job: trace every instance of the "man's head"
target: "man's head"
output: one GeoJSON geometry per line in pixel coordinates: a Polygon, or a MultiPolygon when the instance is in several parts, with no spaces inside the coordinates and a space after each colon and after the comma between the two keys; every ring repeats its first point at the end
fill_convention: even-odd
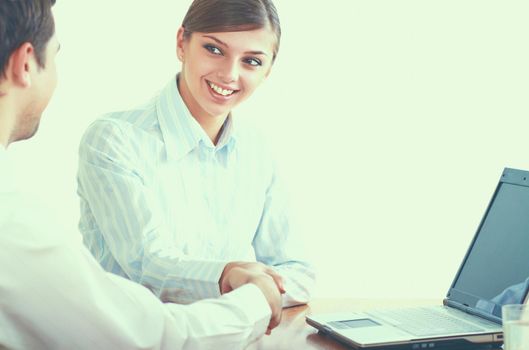
{"type": "Polygon", "coordinates": [[[56,85],[56,79],[55,56],[59,46],[55,37],[55,27],[51,8],[56,0],[0,0],[0,142],[7,146],[10,142],[30,138],[37,130],[41,115],[48,103],[56,85]]]}

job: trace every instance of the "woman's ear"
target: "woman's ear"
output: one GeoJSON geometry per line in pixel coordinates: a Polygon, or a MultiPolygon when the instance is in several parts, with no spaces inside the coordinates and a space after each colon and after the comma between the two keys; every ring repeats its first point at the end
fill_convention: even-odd
{"type": "Polygon", "coordinates": [[[268,69],[268,70],[265,75],[265,79],[268,78],[269,74],[270,75],[272,69],[273,63],[268,69]]]}
{"type": "Polygon", "coordinates": [[[184,56],[185,58],[184,49],[184,44],[185,40],[184,35],[184,29],[182,26],[178,29],[177,36],[177,55],[178,59],[182,62],[184,62],[184,56]]]}

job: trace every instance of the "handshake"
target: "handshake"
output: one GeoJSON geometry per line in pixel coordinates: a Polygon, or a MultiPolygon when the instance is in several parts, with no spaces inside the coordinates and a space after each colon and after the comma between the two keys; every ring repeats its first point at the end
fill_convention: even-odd
{"type": "Polygon", "coordinates": [[[261,291],[265,297],[271,309],[272,315],[266,334],[271,334],[271,330],[278,326],[281,320],[282,306],[282,301],[281,294],[285,294],[282,277],[270,267],[258,262],[230,262],[225,267],[219,281],[219,285],[221,294],[227,293],[245,284],[251,283],[257,286],[261,291]]]}

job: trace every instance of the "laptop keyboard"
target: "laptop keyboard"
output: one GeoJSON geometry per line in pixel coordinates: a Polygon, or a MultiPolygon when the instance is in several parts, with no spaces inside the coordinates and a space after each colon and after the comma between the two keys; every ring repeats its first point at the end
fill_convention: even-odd
{"type": "Polygon", "coordinates": [[[400,329],[408,332],[416,336],[429,336],[440,335],[450,333],[468,333],[484,331],[485,330],[472,324],[431,308],[407,308],[405,309],[381,310],[374,311],[366,314],[382,319],[388,323],[400,329]]]}

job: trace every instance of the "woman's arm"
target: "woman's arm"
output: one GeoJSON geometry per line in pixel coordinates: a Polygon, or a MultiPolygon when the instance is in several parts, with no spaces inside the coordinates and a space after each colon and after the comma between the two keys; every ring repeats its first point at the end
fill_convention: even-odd
{"type": "Polygon", "coordinates": [[[94,123],[88,130],[82,140],[79,153],[78,192],[81,198],[82,219],[80,227],[92,252],[107,271],[122,270],[132,280],[149,287],[161,300],[182,303],[188,303],[205,298],[218,297],[220,293],[218,284],[220,276],[227,261],[219,261],[191,259],[178,248],[173,235],[168,229],[156,198],[151,189],[146,183],[148,169],[144,169],[141,152],[136,143],[132,142],[121,124],[113,120],[103,119],[94,123]],[[95,235],[86,233],[95,229],[103,238],[103,243],[99,240],[91,241],[95,235]]]}
{"type": "Polygon", "coordinates": [[[289,212],[288,197],[278,178],[275,170],[271,182],[267,190],[264,209],[258,229],[253,241],[256,257],[258,261],[273,268],[282,277],[285,291],[283,295],[283,307],[309,303],[315,282],[315,271],[304,255],[304,243],[293,223],[289,212]]]}

